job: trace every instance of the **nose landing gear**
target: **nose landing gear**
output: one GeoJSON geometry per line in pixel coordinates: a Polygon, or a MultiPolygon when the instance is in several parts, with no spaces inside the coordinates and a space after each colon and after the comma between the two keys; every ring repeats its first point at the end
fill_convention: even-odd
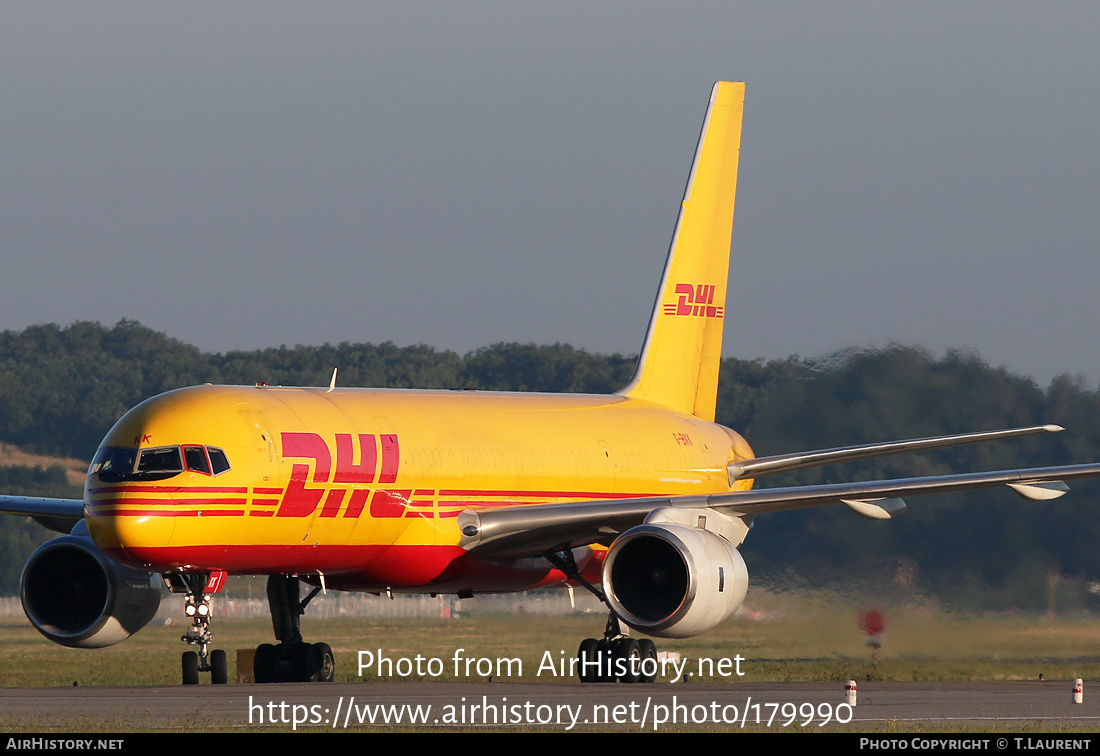
{"type": "Polygon", "coordinates": [[[191,624],[181,639],[190,645],[198,645],[199,651],[185,651],[181,656],[182,680],[183,685],[198,685],[200,673],[210,672],[212,684],[226,684],[228,680],[227,654],[221,649],[209,650],[212,634],[209,629],[211,610],[211,594],[219,591],[226,573],[216,573],[174,573],[163,575],[166,584],[173,593],[185,593],[185,614],[191,619],[191,624]]]}

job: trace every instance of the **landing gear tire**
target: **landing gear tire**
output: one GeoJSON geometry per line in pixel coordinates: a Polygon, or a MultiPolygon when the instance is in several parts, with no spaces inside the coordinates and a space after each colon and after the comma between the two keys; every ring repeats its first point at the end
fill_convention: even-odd
{"type": "Polygon", "coordinates": [[[616,672],[618,681],[622,683],[635,683],[641,680],[641,662],[642,658],[639,641],[628,637],[624,637],[614,641],[612,645],[616,672]]]}
{"type": "Polygon", "coordinates": [[[657,670],[657,650],[655,644],[652,640],[645,638],[638,641],[642,661],[641,672],[638,682],[645,683],[652,683],[656,680],[657,670]],[[647,673],[650,669],[652,673],[647,673]]]}
{"type": "Polygon", "coordinates": [[[218,649],[211,652],[210,659],[211,683],[217,685],[223,685],[228,683],[228,673],[227,656],[224,650],[218,649]]]}
{"type": "Polygon", "coordinates": [[[279,655],[275,645],[265,643],[257,647],[254,658],[253,669],[255,683],[271,683],[278,682],[278,671],[277,667],[279,655]]]}
{"type": "Polygon", "coordinates": [[[612,641],[605,638],[599,640],[597,652],[600,663],[598,674],[596,682],[614,682],[615,678],[613,671],[614,650],[612,641]]]}
{"type": "Polygon", "coordinates": [[[182,670],[182,685],[197,685],[199,682],[199,665],[198,654],[193,651],[187,651],[182,654],[181,662],[182,670]]]}
{"type": "Polygon", "coordinates": [[[599,678],[595,664],[598,658],[597,654],[599,642],[593,638],[588,638],[582,641],[578,650],[579,672],[579,678],[582,683],[590,683],[597,682],[599,678]]]}
{"type": "Polygon", "coordinates": [[[333,652],[328,644],[321,642],[309,645],[307,657],[307,663],[308,681],[317,682],[333,682],[335,666],[333,652]]]}
{"type": "Polygon", "coordinates": [[[291,644],[283,647],[284,658],[289,664],[290,674],[289,681],[298,682],[310,682],[309,654],[311,645],[303,642],[291,644]]]}

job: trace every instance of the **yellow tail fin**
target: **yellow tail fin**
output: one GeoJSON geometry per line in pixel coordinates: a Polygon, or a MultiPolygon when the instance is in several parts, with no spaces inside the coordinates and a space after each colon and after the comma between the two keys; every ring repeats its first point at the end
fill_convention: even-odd
{"type": "Polygon", "coordinates": [[[618,394],[655,402],[712,422],[714,418],[720,362],[745,84],[720,81],[714,85],[650,324],[634,377],[618,394]]]}

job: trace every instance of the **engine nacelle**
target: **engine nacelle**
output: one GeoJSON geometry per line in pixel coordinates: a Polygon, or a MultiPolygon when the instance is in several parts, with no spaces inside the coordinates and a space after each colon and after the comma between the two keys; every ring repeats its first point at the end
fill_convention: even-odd
{"type": "Polygon", "coordinates": [[[120,642],[139,630],[151,621],[160,605],[161,585],[158,576],[122,565],[110,559],[98,549],[90,537],[83,535],[67,535],[49,541],[34,552],[23,569],[20,589],[23,608],[30,621],[48,639],[64,646],[84,648],[100,648],[120,642]]]}
{"type": "Polygon", "coordinates": [[[608,600],[616,614],[630,626],[648,635],[660,637],[687,638],[706,632],[741,607],[748,585],[747,567],[739,552],[725,539],[707,530],[670,523],[640,525],[622,534],[612,545],[603,563],[603,587],[608,600]]]}

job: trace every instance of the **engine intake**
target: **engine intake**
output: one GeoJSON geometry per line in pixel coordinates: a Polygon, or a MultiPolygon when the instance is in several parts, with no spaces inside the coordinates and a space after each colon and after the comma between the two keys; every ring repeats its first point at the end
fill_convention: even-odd
{"type": "Polygon", "coordinates": [[[121,642],[150,622],[159,607],[161,590],[158,576],[122,565],[110,559],[85,535],[67,535],[49,541],[34,552],[23,569],[21,580],[21,601],[27,617],[38,630],[50,640],[67,647],[100,648],[121,642]]]}
{"type": "Polygon", "coordinates": [[[612,545],[603,563],[603,583],[606,596],[616,614],[631,627],[652,636],[679,638],[693,637],[712,628],[739,608],[746,595],[748,583],[747,568],[739,552],[725,539],[709,531],[671,523],[640,525],[622,534],[612,545]]]}

